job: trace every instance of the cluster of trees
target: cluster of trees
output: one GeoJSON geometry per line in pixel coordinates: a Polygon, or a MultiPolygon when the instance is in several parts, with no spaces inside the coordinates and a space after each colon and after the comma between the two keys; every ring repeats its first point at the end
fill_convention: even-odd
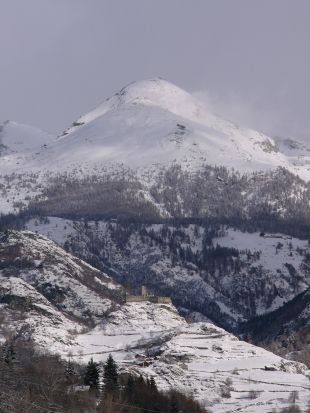
{"type": "Polygon", "coordinates": [[[309,234],[310,205],[308,201],[310,197],[310,185],[283,168],[264,173],[242,174],[223,167],[214,167],[207,165],[195,172],[184,171],[179,164],[165,167],[141,179],[132,171],[125,169],[112,173],[102,170],[87,176],[83,174],[61,174],[47,177],[49,184],[45,187],[39,183],[33,188],[38,178],[34,176],[21,176],[13,175],[6,180],[12,181],[16,187],[31,184],[31,189],[26,201],[30,205],[16,205],[16,212],[19,208],[30,215],[46,215],[59,216],[75,219],[100,219],[125,217],[143,220],[157,220],[164,217],[199,219],[214,218],[250,228],[283,232],[305,237],[309,234]],[[32,191],[38,196],[30,196],[32,191]],[[146,186],[144,181],[150,179],[146,186]]]}
{"type": "Polygon", "coordinates": [[[133,217],[155,218],[159,216],[158,210],[153,204],[143,196],[143,186],[138,180],[129,174],[121,176],[99,175],[84,176],[80,178],[64,175],[60,175],[52,179],[50,184],[43,191],[38,197],[31,200],[27,209],[29,214],[36,215],[52,215],[62,217],[67,217],[72,219],[89,218],[133,217]]]}
{"type": "MultiPolygon", "coordinates": [[[[235,225],[247,231],[277,231],[303,238],[308,238],[310,227],[310,206],[308,201],[310,197],[310,185],[283,168],[264,173],[243,174],[220,167],[212,167],[207,165],[198,171],[190,173],[183,170],[179,164],[162,169],[151,175],[148,186],[131,170],[121,170],[112,174],[102,170],[90,175],[59,174],[58,176],[47,176],[49,182],[46,187],[39,183],[36,175],[23,176],[15,174],[7,177],[6,188],[11,181],[19,187],[38,184],[35,189],[29,189],[28,205],[16,206],[16,211],[21,210],[21,216],[59,216],[74,219],[86,218],[91,219],[123,218],[140,220],[142,222],[164,220],[169,216],[174,219],[205,220],[215,219],[224,224],[235,225]],[[31,192],[38,196],[30,196],[31,192]]],[[[16,222],[20,222],[20,217],[15,215],[16,222]]],[[[14,225],[12,218],[10,222],[14,225]]]]}
{"type": "Polygon", "coordinates": [[[293,219],[306,222],[310,215],[310,210],[308,201],[310,193],[310,186],[299,178],[283,168],[264,173],[246,174],[242,175],[238,172],[229,170],[223,167],[212,167],[208,165],[193,173],[186,172],[177,164],[161,171],[151,190],[151,194],[158,204],[164,205],[171,216],[178,217],[212,217],[259,220],[267,220],[272,221],[280,218],[286,220],[293,219]]]}
{"type": "Polygon", "coordinates": [[[119,374],[117,366],[111,355],[104,365],[100,366],[92,360],[84,367],[75,363],[70,359],[66,362],[58,356],[37,351],[31,342],[25,343],[20,343],[13,340],[9,340],[0,346],[0,413],[123,413],[135,413],[147,411],[170,413],[207,413],[204,409],[191,398],[172,390],[167,393],[163,393],[158,390],[154,378],[146,379],[127,374],[119,374]]]}
{"type": "Polygon", "coordinates": [[[243,324],[240,325],[240,333],[246,333],[249,339],[255,344],[262,346],[284,358],[289,352],[295,360],[304,363],[310,368],[310,339],[308,309],[310,308],[310,287],[307,290],[301,293],[278,309],[269,313],[256,317],[243,324]]]}
{"type": "MultiPolygon", "coordinates": [[[[175,304],[204,314],[227,329],[231,329],[230,320],[224,319],[220,309],[208,294],[210,287],[218,294],[216,298],[241,313],[248,319],[256,316],[258,303],[269,308],[275,298],[280,294],[284,295],[288,293],[286,286],[277,286],[273,275],[263,265],[259,265],[261,251],[251,251],[219,246],[215,238],[225,235],[227,227],[216,220],[196,220],[192,221],[181,219],[154,225],[147,223],[127,220],[97,221],[89,222],[81,221],[75,224],[76,233],[65,244],[67,250],[85,260],[94,266],[106,272],[128,287],[135,288],[142,284],[146,285],[156,294],[170,296],[175,304]],[[182,280],[179,276],[177,286],[173,282],[176,272],[181,270],[185,276],[182,280]],[[161,271],[156,271],[156,262],[162,267],[161,271]],[[234,289],[230,288],[234,282],[234,289]]],[[[301,281],[300,272],[295,269],[292,264],[287,264],[281,275],[297,292],[301,281]]],[[[290,251],[295,253],[292,246],[290,251]]],[[[304,261],[306,257],[303,251],[304,261]]],[[[274,254],[279,250],[275,249],[274,254]]]]}
{"type": "Polygon", "coordinates": [[[99,412],[110,413],[135,413],[139,411],[148,411],[168,413],[178,413],[182,411],[184,413],[206,413],[206,410],[191,398],[175,390],[164,393],[160,392],[153,377],[144,379],[142,376],[136,376],[129,374],[119,374],[117,365],[110,354],[103,367],[102,382],[101,388],[101,375],[99,365],[92,360],[88,363],[84,380],[85,384],[90,386],[91,390],[95,391],[100,398],[99,407],[99,412]],[[101,396],[99,391],[102,388],[101,396]]]}

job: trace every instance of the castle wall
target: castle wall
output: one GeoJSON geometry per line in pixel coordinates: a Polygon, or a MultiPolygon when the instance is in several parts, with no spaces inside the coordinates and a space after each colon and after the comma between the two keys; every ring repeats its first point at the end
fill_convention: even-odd
{"type": "Polygon", "coordinates": [[[126,298],[126,302],[150,302],[160,304],[171,304],[172,302],[170,298],[171,297],[167,297],[147,296],[148,297],[141,296],[127,295],[126,298]]]}
{"type": "Polygon", "coordinates": [[[170,297],[157,297],[158,299],[158,303],[165,304],[172,304],[172,301],[170,297]]]}
{"type": "Polygon", "coordinates": [[[137,296],[131,295],[127,295],[126,298],[126,302],[145,302],[150,301],[149,298],[150,297],[137,296]]]}

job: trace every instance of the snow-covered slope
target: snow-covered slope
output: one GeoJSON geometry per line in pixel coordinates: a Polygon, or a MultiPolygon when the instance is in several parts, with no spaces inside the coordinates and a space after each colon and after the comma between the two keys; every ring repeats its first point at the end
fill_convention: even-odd
{"type": "Polygon", "coordinates": [[[43,349],[56,352],[62,351],[65,347],[75,344],[73,332],[83,331],[83,325],[69,318],[58,309],[34,287],[22,279],[13,276],[9,277],[0,274],[0,309],[1,313],[0,336],[0,341],[13,335],[22,340],[27,340],[31,339],[43,349]]]}
{"type": "Polygon", "coordinates": [[[123,292],[121,287],[115,283],[111,278],[80,260],[68,254],[53,242],[42,236],[28,231],[21,232],[15,231],[9,231],[0,235],[0,257],[1,261],[0,272],[0,277],[18,279],[22,280],[35,289],[42,295],[55,307],[64,312],[74,319],[83,323],[94,323],[97,318],[101,318],[116,303],[121,300],[123,292]]]}
{"type": "MultiPolygon", "coordinates": [[[[2,157],[9,154],[13,155],[13,156],[17,154],[22,155],[25,153],[32,151],[37,151],[41,147],[52,141],[54,137],[46,132],[31,126],[17,123],[12,121],[5,121],[0,127],[0,156],[2,157]]],[[[1,158],[1,165],[4,161],[1,158]]],[[[20,159],[17,156],[16,159],[20,159]]]]}
{"type": "Polygon", "coordinates": [[[53,242],[42,236],[28,231],[7,231],[0,234],[0,311],[1,315],[0,330],[0,340],[9,335],[15,334],[19,339],[31,339],[41,347],[45,349],[57,352],[67,350],[75,341],[75,335],[90,328],[102,321],[108,312],[119,307],[119,303],[123,301],[124,289],[105,274],[67,253],[53,242]]]}
{"type": "Polygon", "coordinates": [[[96,166],[104,164],[124,164],[132,168],[149,168],[153,165],[159,164],[166,165],[175,162],[180,163],[184,168],[195,169],[204,164],[221,165],[243,171],[269,170],[281,166],[299,175],[305,180],[310,180],[310,156],[306,149],[297,154],[287,150],[281,151],[282,145],[278,146],[273,139],[253,130],[242,128],[211,113],[193,96],[174,85],[161,79],[153,79],[130,84],[107,100],[94,110],[80,118],[55,141],[50,138],[48,146],[42,150],[36,149],[19,168],[39,170],[69,170],[75,167],[82,167],[86,170],[91,170],[96,166]]]}
{"type": "Polygon", "coordinates": [[[308,257],[310,249],[307,241],[285,235],[266,233],[263,237],[259,232],[247,233],[223,226],[217,230],[199,225],[177,225],[147,224],[137,229],[133,227],[104,221],[91,222],[85,227],[84,222],[66,220],[59,218],[51,217],[44,222],[32,220],[27,223],[27,228],[45,235],[62,245],[66,244],[68,249],[85,260],[96,264],[99,268],[112,270],[115,277],[134,286],[143,282],[155,291],[170,295],[180,306],[201,312],[226,328],[235,328],[239,321],[244,321],[279,308],[310,287],[310,282],[308,257]],[[215,248],[224,248],[217,252],[215,248]]]}
{"type": "Polygon", "coordinates": [[[19,211],[18,202],[27,203],[27,200],[42,192],[42,183],[44,187],[48,180],[47,176],[43,176],[34,172],[41,171],[43,164],[35,166],[33,161],[36,160],[41,152],[46,150],[47,144],[55,140],[55,137],[39,129],[27,125],[21,124],[11,121],[7,121],[0,125],[0,213],[3,214],[19,211]]]}
{"type": "Polygon", "coordinates": [[[77,335],[77,344],[70,347],[74,359],[86,361],[91,357],[98,361],[104,361],[110,353],[118,362],[122,370],[146,377],[154,377],[160,389],[167,390],[172,387],[191,394],[216,413],[228,413],[240,411],[247,413],[266,413],[275,408],[287,406],[290,392],[298,391],[300,406],[306,406],[308,401],[307,396],[310,388],[307,369],[301,364],[285,360],[267,351],[239,340],[232,335],[210,323],[200,323],[188,324],[175,313],[175,309],[169,305],[159,305],[147,303],[131,303],[123,306],[117,311],[111,313],[105,322],[85,334],[77,335]]]}
{"type": "Polygon", "coordinates": [[[282,359],[266,351],[241,341],[210,323],[199,323],[189,324],[180,316],[172,305],[145,302],[137,303],[125,303],[118,298],[123,289],[104,274],[68,254],[43,236],[29,232],[10,231],[1,234],[0,263],[0,308],[1,312],[0,339],[9,334],[15,333],[15,337],[20,340],[32,339],[40,348],[58,353],[65,357],[69,355],[77,361],[87,362],[90,357],[102,362],[111,352],[123,370],[149,377],[153,376],[161,389],[177,388],[190,393],[204,404],[212,407],[211,411],[220,413],[236,411],[267,413],[274,407],[289,405],[288,397],[290,391],[298,391],[300,406],[306,406],[309,389],[308,371],[304,365],[282,359]]]}

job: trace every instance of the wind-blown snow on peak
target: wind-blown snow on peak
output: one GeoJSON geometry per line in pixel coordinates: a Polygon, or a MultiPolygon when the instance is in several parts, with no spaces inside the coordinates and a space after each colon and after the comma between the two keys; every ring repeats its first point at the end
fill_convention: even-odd
{"type": "Polygon", "coordinates": [[[187,92],[172,83],[162,79],[158,78],[156,79],[146,80],[132,83],[120,91],[117,95],[122,103],[131,104],[141,104],[157,106],[161,108],[177,115],[187,117],[199,110],[199,102],[191,95],[187,92]]]}
{"type": "Polygon", "coordinates": [[[183,90],[174,84],[160,78],[132,82],[111,97],[107,99],[100,105],[90,112],[82,116],[68,129],[64,132],[65,136],[74,131],[78,128],[91,122],[111,111],[118,109],[124,105],[145,105],[156,106],[175,114],[186,117],[189,113],[193,113],[197,112],[199,105],[189,93],[183,90]]]}

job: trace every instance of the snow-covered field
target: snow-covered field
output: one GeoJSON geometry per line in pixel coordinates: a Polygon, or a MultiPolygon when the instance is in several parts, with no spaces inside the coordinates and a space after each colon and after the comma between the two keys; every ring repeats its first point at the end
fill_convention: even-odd
{"type": "Polygon", "coordinates": [[[73,221],[55,217],[49,217],[47,221],[41,221],[38,219],[33,219],[27,222],[26,226],[28,230],[37,233],[41,234],[57,243],[59,245],[63,246],[68,237],[76,233],[73,221]]]}
{"type": "Polygon", "coordinates": [[[224,247],[235,248],[239,250],[248,250],[252,253],[261,251],[262,254],[259,260],[252,265],[262,265],[267,269],[271,271],[275,271],[283,266],[284,263],[291,263],[297,268],[302,264],[303,256],[298,253],[298,249],[309,251],[309,244],[307,240],[299,240],[299,239],[281,234],[277,234],[267,233],[261,236],[259,232],[249,233],[235,230],[228,228],[223,237],[218,238],[214,238],[213,243],[218,244],[224,247]]]}

